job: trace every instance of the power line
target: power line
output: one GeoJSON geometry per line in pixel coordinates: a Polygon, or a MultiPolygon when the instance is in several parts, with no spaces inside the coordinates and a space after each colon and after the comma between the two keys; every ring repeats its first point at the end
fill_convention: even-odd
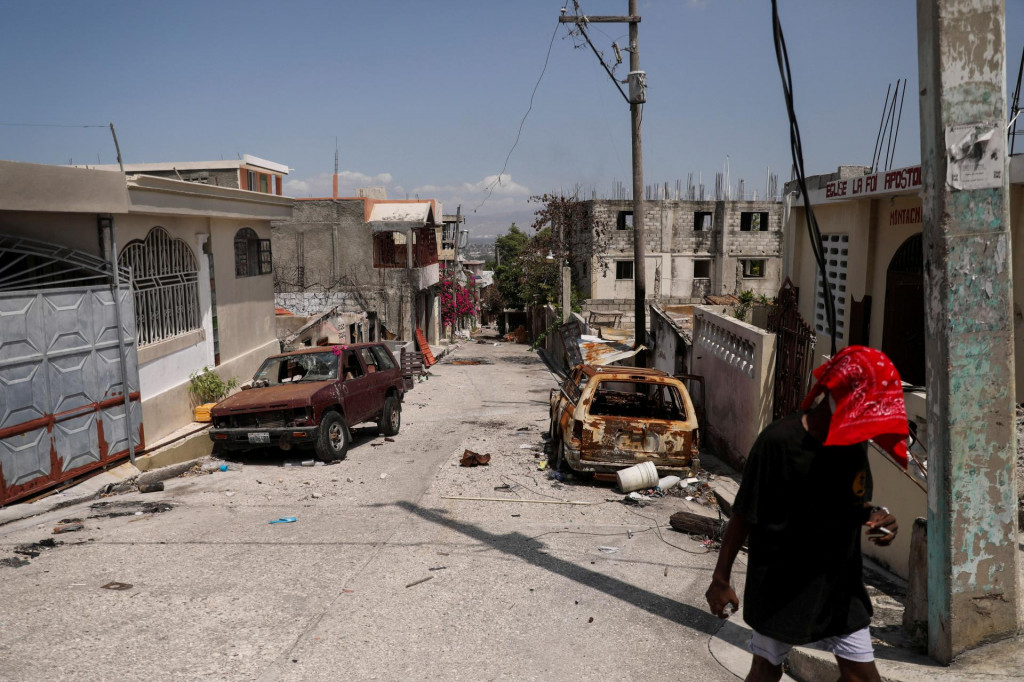
{"type": "Polygon", "coordinates": [[[39,127],[62,128],[107,128],[108,124],[101,124],[97,125],[89,124],[57,124],[35,123],[14,123],[0,122],[0,126],[11,127],[39,127]]]}
{"type": "MultiPolygon", "coordinates": [[[[528,108],[521,119],[515,140],[507,155],[502,168],[497,177],[487,188],[487,193],[478,206],[473,209],[474,213],[486,203],[493,193],[494,186],[501,184],[501,179],[506,170],[511,156],[518,145],[525,122],[529,114],[532,110],[535,96],[541,82],[547,69],[554,40],[558,32],[559,23],[557,23],[551,37],[542,69],[531,93],[528,108]]],[[[563,10],[568,3],[568,0],[566,0],[563,10]]]]}

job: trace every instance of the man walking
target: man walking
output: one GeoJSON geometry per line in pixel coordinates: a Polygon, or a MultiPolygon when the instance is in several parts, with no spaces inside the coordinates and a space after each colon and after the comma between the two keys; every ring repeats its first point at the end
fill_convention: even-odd
{"type": "Polygon", "coordinates": [[[747,680],[751,682],[775,682],[782,676],[782,663],[792,646],[813,643],[835,654],[843,681],[879,681],[868,627],[873,612],[862,578],[860,527],[866,525],[869,539],[882,546],[891,543],[898,530],[896,519],[883,507],[871,506],[872,484],[865,443],[871,439],[906,468],[908,431],[901,381],[890,360],[878,350],[851,345],[813,372],[817,382],[803,402],[801,412],[772,423],[759,435],[749,455],[713,577],[706,595],[711,611],[723,619],[740,603],[729,582],[733,562],[744,541],[750,541],[743,617],[754,631],[749,644],[754,659],[747,680]]]}

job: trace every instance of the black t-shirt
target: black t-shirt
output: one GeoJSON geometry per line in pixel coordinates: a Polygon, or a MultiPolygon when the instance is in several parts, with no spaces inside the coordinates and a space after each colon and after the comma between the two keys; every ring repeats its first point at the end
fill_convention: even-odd
{"type": "Polygon", "coordinates": [[[860,544],[861,527],[865,519],[864,503],[871,499],[872,483],[865,445],[825,447],[804,430],[799,413],[770,424],[758,437],[747,461],[733,513],[742,513],[751,525],[747,576],[744,597],[744,619],[757,632],[795,646],[853,632],[869,625],[872,608],[863,583],[860,544]]]}

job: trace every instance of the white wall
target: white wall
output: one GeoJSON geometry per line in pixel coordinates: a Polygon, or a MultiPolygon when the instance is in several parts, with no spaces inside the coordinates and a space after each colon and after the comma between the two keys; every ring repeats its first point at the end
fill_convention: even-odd
{"type": "Polygon", "coordinates": [[[696,306],[694,312],[694,323],[692,357],[692,373],[705,377],[707,434],[716,453],[732,462],[736,466],[742,466],[757,435],[772,419],[776,336],[726,315],[717,314],[705,306],[696,306]]]}

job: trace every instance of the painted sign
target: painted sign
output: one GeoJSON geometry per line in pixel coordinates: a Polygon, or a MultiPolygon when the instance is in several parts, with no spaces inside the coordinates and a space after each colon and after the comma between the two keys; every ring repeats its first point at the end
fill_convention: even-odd
{"type": "Polygon", "coordinates": [[[922,222],[922,206],[917,206],[908,208],[892,209],[889,214],[889,226],[899,226],[919,224],[922,222]]]}
{"type": "Polygon", "coordinates": [[[880,172],[869,175],[830,181],[825,188],[825,198],[829,200],[846,199],[856,197],[889,194],[905,190],[912,190],[920,188],[922,182],[921,165],[906,168],[880,172]]]}

